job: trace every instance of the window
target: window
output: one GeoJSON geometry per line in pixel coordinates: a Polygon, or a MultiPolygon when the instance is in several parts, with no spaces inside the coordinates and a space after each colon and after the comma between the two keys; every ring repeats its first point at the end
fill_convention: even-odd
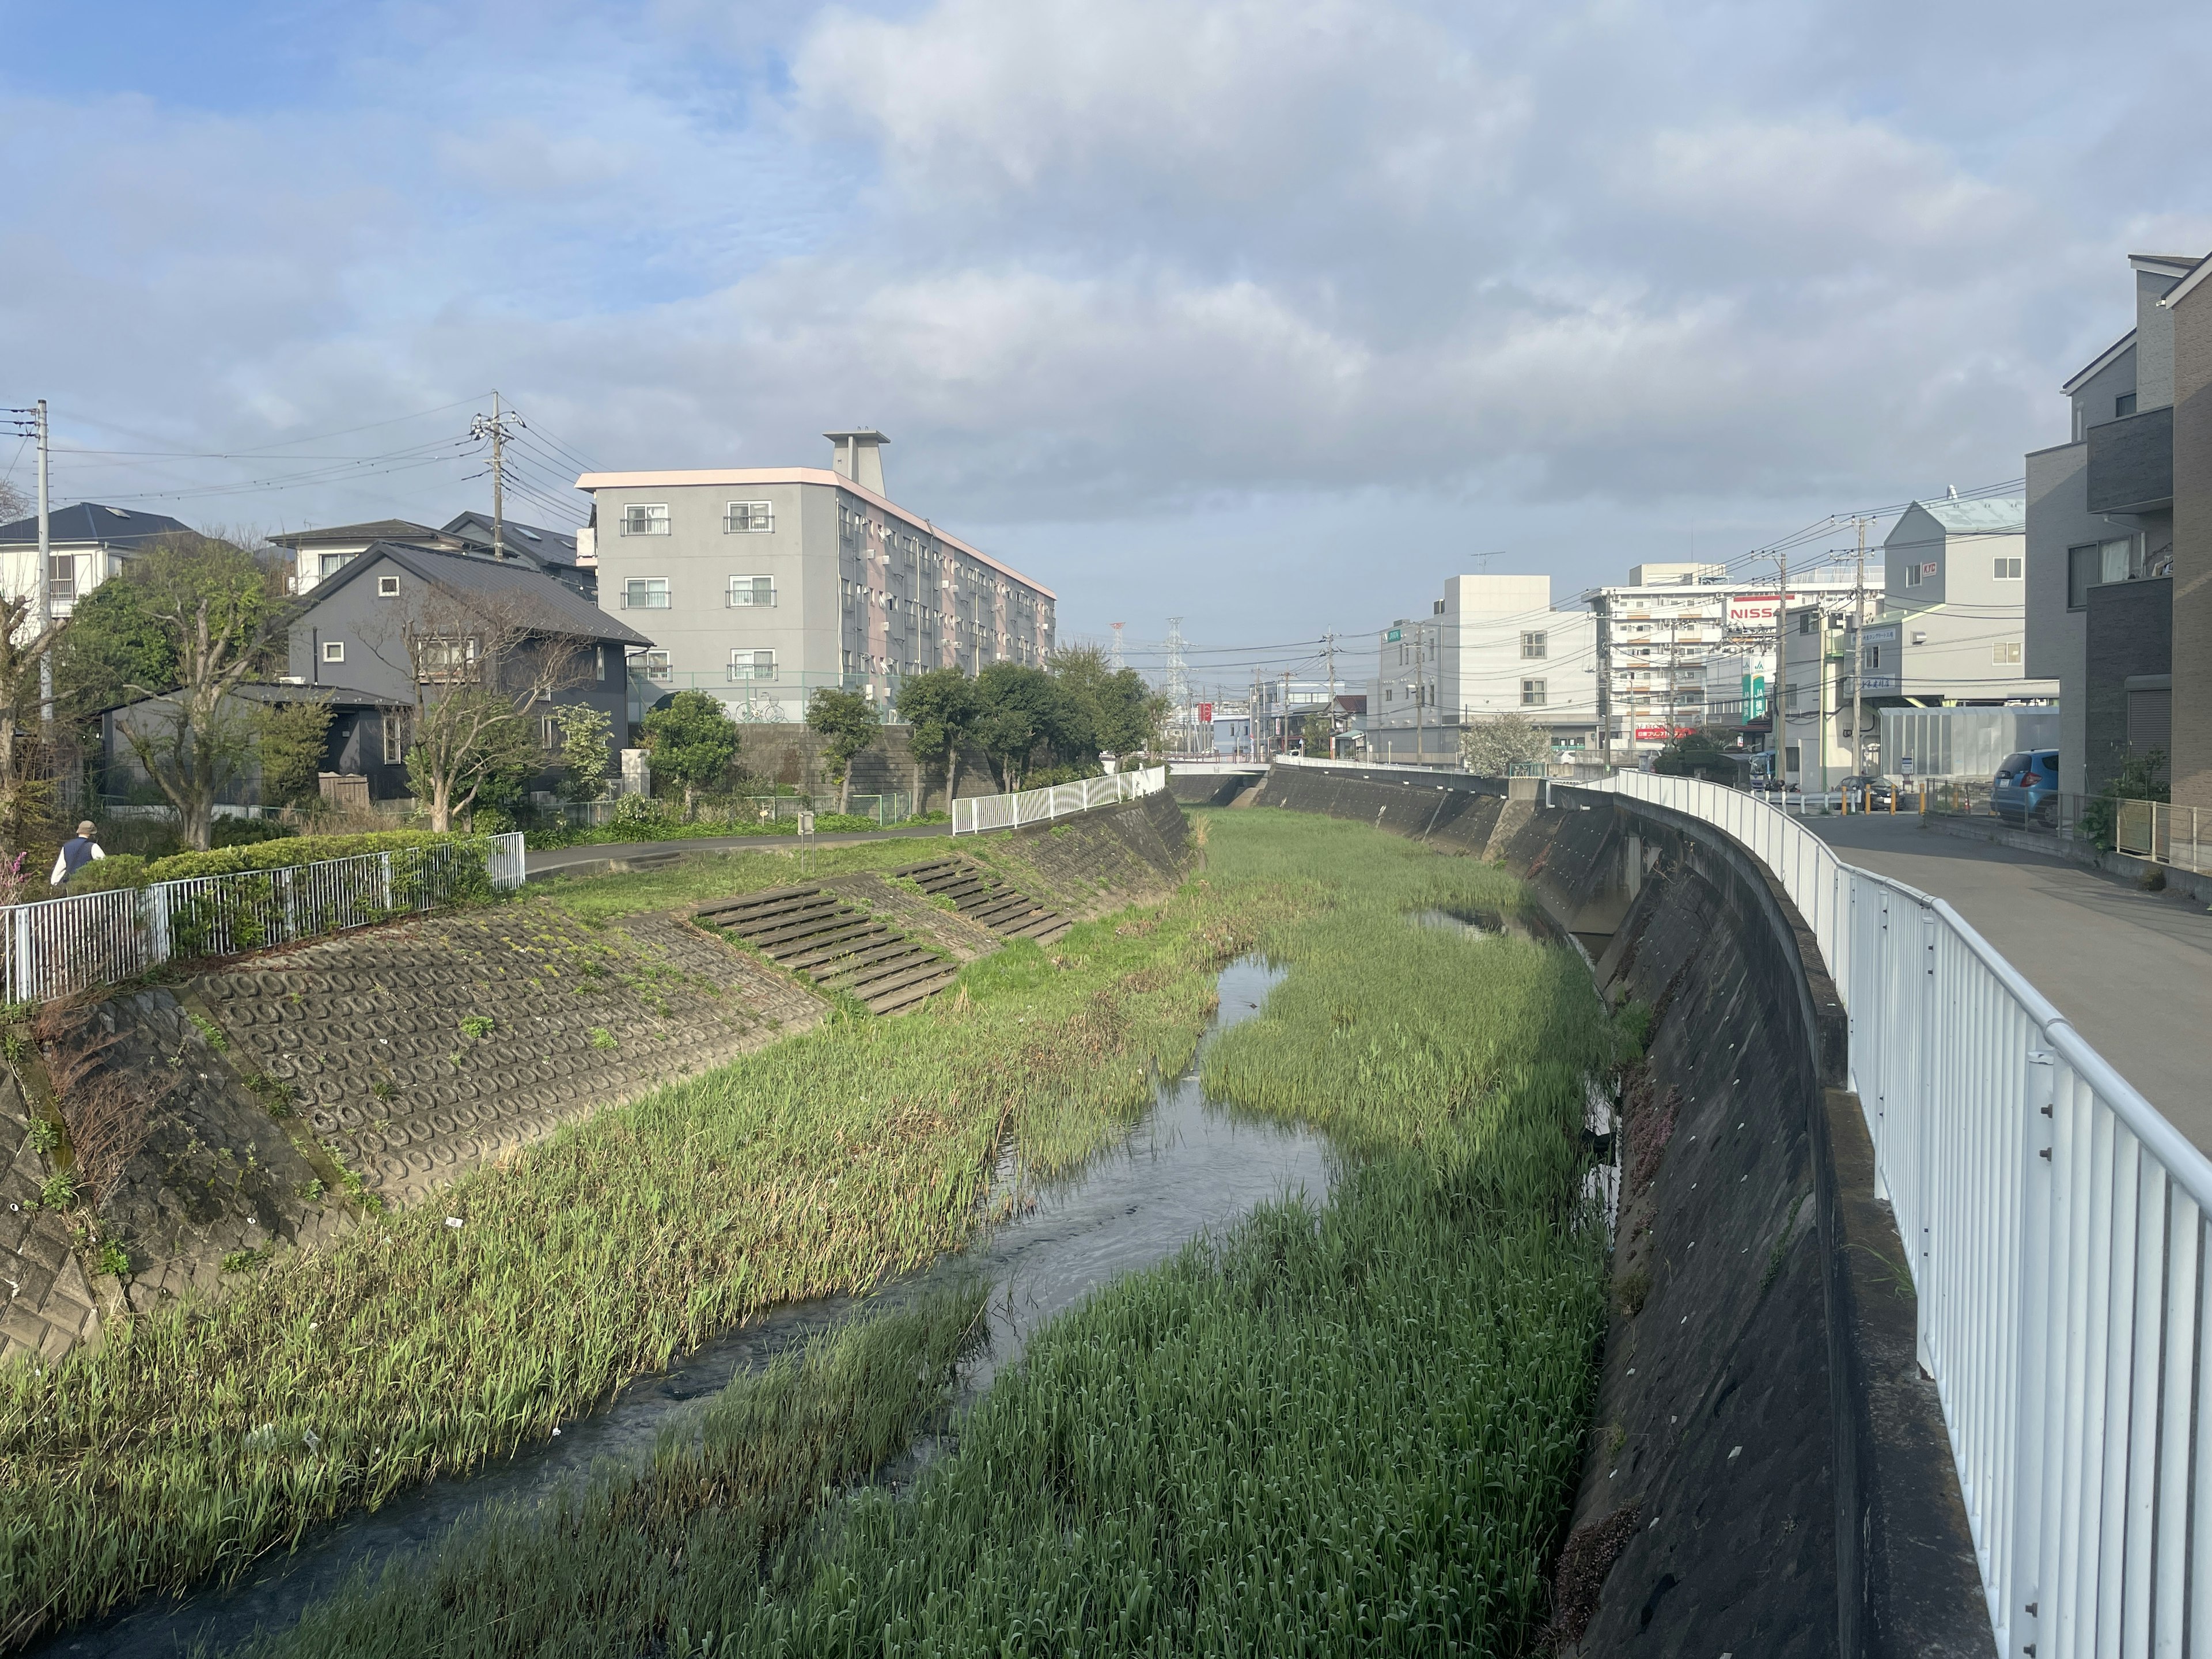
{"type": "Polygon", "coordinates": [[[2022,641],[2015,640],[1994,641],[1992,651],[1992,661],[1996,665],[2019,665],[2022,660],[2022,641]]]}
{"type": "Polygon", "coordinates": [[[2116,419],[2131,416],[2136,412],[2137,393],[2131,392],[2116,397],[2114,403],[2114,416],[2116,419]]]}
{"type": "Polygon", "coordinates": [[[638,577],[627,579],[624,582],[623,605],[626,610],[668,610],[671,606],[669,579],[665,578],[638,577]]]}
{"type": "Polygon", "coordinates": [[[2086,608],[2087,589],[2094,586],[2130,580],[2135,573],[2133,538],[2120,538],[2094,544],[2076,545],[2069,549],[2069,609],[2077,610],[2086,608]]]}
{"type": "Polygon", "coordinates": [[[1923,577],[1922,566],[1917,562],[1907,563],[1904,568],[1904,584],[1906,588],[1917,587],[1922,584],[1923,577]]]}
{"type": "Polygon", "coordinates": [[[318,567],[319,576],[327,577],[334,574],[345,564],[357,556],[351,553],[324,553],[319,556],[318,567]]]}
{"type": "Polygon", "coordinates": [[[773,579],[769,577],[733,575],[730,578],[727,603],[730,607],[773,607],[777,603],[773,579]]]}
{"type": "Polygon", "coordinates": [[[741,649],[730,652],[727,675],[730,681],[752,681],[772,680],[775,678],[775,653],[771,650],[755,650],[741,649]]]}
{"type": "Polygon", "coordinates": [[[538,723],[538,744],[540,750],[548,754],[557,753],[563,746],[563,735],[558,721],[555,716],[549,714],[540,717],[538,723]]]}
{"type": "Polygon", "coordinates": [[[670,508],[665,504],[632,504],[625,507],[622,525],[622,534],[626,535],[665,535],[671,532],[670,508]]]}
{"type": "Polygon", "coordinates": [[[472,683],[480,678],[480,641],[477,636],[426,636],[416,641],[418,677],[422,683],[472,683]]]}
{"type": "Polygon", "coordinates": [[[382,755],[384,764],[395,765],[404,763],[410,739],[408,715],[404,712],[392,711],[384,714],[381,721],[382,755]]]}
{"type": "Polygon", "coordinates": [[[1522,633],[1522,657],[1525,659],[1544,659],[1547,656],[1547,634],[1542,631],[1522,633]]]}
{"type": "Polygon", "coordinates": [[[724,533],[758,533],[772,532],[774,526],[773,504],[764,501],[732,501],[728,505],[724,522],[724,533]]]}
{"type": "Polygon", "coordinates": [[[2016,580],[2023,579],[2024,562],[2021,557],[1996,556],[1993,561],[1993,578],[2001,580],[2016,580]]]}
{"type": "Polygon", "coordinates": [[[1817,617],[1814,612],[1808,611],[1800,613],[1798,630],[1801,635],[1812,635],[1815,631],[1817,617]]]}
{"type": "Polygon", "coordinates": [[[49,556],[48,590],[50,599],[56,601],[72,601],[75,596],[76,582],[76,559],[74,555],[49,556]]]}
{"type": "Polygon", "coordinates": [[[1879,671],[1881,666],[1881,647],[1878,645],[1869,645],[1863,648],[1863,667],[1869,671],[1879,671]]]}
{"type": "Polygon", "coordinates": [[[1521,702],[1523,706],[1531,707],[1545,706],[1547,700],[1547,682],[1542,679],[1522,679],[1522,684],[1521,702]]]}
{"type": "Polygon", "coordinates": [[[380,599],[391,599],[398,597],[400,586],[399,579],[396,574],[379,575],[377,581],[377,596],[380,599]]]}
{"type": "Polygon", "coordinates": [[[665,649],[648,649],[630,659],[638,672],[649,682],[665,684],[672,682],[672,671],[669,652],[665,649]]]}
{"type": "Polygon", "coordinates": [[[340,641],[327,641],[323,642],[321,647],[322,661],[327,664],[340,664],[345,660],[345,644],[340,641]]]}

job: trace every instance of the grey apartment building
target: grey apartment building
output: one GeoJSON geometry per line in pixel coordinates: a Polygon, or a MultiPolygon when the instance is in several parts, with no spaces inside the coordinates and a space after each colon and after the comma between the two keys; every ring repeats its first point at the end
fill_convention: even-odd
{"type": "Polygon", "coordinates": [[[2069,380],[2061,389],[2070,403],[2069,441],[2027,455],[2027,671],[2060,684],[2060,787],[2067,793],[2094,793],[2119,771],[2130,754],[2176,749],[2174,679],[2176,312],[2167,302],[2202,263],[2192,256],[2131,255],[2134,326],[2069,380]]]}
{"type": "Polygon", "coordinates": [[[971,674],[999,660],[1041,666],[1054,646],[1054,593],[890,499],[884,491],[880,432],[863,429],[831,433],[832,466],[586,473],[577,482],[595,504],[578,552],[597,562],[599,605],[653,640],[629,663],[635,698],[644,704],[672,690],[701,689],[724,699],[742,719],[798,720],[817,688],[857,690],[880,704],[895,703],[900,684],[920,672],[955,665],[971,674]]]}

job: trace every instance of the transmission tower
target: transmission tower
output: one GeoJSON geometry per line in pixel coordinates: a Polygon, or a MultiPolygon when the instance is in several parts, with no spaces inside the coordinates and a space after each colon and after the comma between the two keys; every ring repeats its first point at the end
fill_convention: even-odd
{"type": "Polygon", "coordinates": [[[1166,644],[1165,692],[1180,719],[1189,700],[1189,690],[1184,654],[1185,641],[1180,628],[1181,617],[1170,617],[1166,644]]]}
{"type": "Polygon", "coordinates": [[[1126,667],[1123,652],[1123,636],[1122,632],[1125,623],[1121,622],[1114,622],[1109,624],[1113,631],[1111,648],[1111,667],[1117,674],[1126,667]]]}

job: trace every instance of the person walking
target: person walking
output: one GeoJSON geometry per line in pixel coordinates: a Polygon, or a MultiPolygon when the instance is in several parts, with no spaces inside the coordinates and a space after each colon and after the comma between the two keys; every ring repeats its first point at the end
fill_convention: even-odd
{"type": "Polygon", "coordinates": [[[80,822],[75,836],[62,844],[51,875],[50,886],[61,889],[80,870],[92,861],[106,859],[105,852],[93,838],[95,826],[90,820],[80,822]]]}

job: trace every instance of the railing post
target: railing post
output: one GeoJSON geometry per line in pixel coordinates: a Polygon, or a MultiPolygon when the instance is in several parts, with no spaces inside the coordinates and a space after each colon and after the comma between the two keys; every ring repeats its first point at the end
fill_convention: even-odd
{"type": "Polygon", "coordinates": [[[2014,1281],[2008,1289],[2014,1299],[2015,1331],[2009,1511],[2003,1557],[1988,1561],[1996,1627],[2007,1656],[2049,1647],[2039,1635],[2045,1598],[2040,1581],[2045,1526],[2047,1374],[2057,1356],[2050,1352],[2052,1263],[2057,1219],[2054,1188],[2061,1177],[2057,1164],[2057,1056],[2048,1049],[2035,1047],[2027,1052],[2022,1127],[2019,1144],[2021,1249],[2014,1281]]]}
{"type": "Polygon", "coordinates": [[[25,1001],[39,1000],[33,984],[33,934],[28,905],[20,904],[11,908],[10,954],[13,965],[12,981],[9,987],[10,1000],[25,1001]]]}

